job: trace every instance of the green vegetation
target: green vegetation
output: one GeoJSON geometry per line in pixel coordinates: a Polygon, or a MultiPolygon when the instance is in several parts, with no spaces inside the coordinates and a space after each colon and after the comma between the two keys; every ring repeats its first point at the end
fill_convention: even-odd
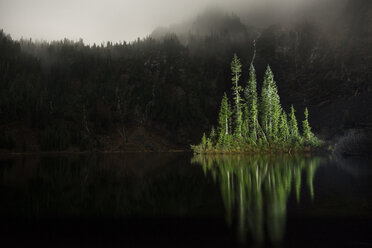
{"type": "Polygon", "coordinates": [[[201,165],[206,176],[210,174],[216,183],[220,185],[222,198],[224,202],[226,213],[226,221],[230,226],[236,223],[238,232],[239,243],[246,243],[249,236],[251,236],[254,247],[262,247],[264,240],[270,240],[272,244],[279,245],[282,241],[284,234],[288,199],[291,194],[295,195],[299,204],[301,198],[301,188],[305,190],[305,182],[312,200],[315,197],[313,181],[317,169],[321,163],[322,159],[318,157],[303,156],[297,155],[292,156],[285,154],[278,155],[255,155],[251,156],[239,155],[230,156],[228,155],[197,155],[192,158],[192,163],[201,165]]]}
{"type": "Polygon", "coordinates": [[[253,152],[278,152],[307,151],[319,146],[322,142],[312,133],[309,121],[309,115],[307,107],[304,114],[305,118],[302,123],[302,134],[300,134],[293,104],[291,107],[291,112],[287,115],[281,106],[278,91],[271,68],[268,66],[266,70],[262,87],[260,99],[258,99],[257,86],[255,71],[253,64],[250,65],[250,70],[249,79],[244,90],[244,98],[240,97],[243,89],[239,82],[242,70],[240,61],[235,53],[231,64],[232,82],[233,105],[230,105],[226,92],[223,96],[220,109],[218,121],[218,132],[216,136],[214,129],[209,138],[203,133],[202,144],[190,146],[195,153],[230,153],[253,152]]]}

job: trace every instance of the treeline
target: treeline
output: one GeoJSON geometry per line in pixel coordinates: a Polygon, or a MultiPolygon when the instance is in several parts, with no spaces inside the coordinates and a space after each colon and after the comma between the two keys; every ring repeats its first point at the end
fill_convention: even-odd
{"type": "Polygon", "coordinates": [[[181,144],[190,143],[195,125],[199,128],[198,132],[209,125],[210,113],[209,109],[218,102],[216,96],[221,95],[224,89],[222,81],[217,78],[222,78],[227,68],[220,62],[216,63],[209,57],[191,55],[188,48],[181,44],[176,36],[170,35],[161,41],[150,38],[141,39],[131,43],[109,43],[102,45],[86,45],[81,41],[75,42],[67,40],[52,42],[36,42],[29,40],[14,41],[0,30],[0,149],[14,149],[27,150],[28,143],[35,143],[43,150],[65,150],[72,146],[82,150],[105,150],[101,136],[121,136],[124,142],[129,128],[135,126],[146,126],[164,133],[169,139],[181,144]],[[24,127],[34,132],[31,136],[37,140],[31,142],[28,138],[18,133],[24,127]]]}
{"type": "Polygon", "coordinates": [[[239,58],[235,54],[231,63],[232,85],[232,94],[233,98],[231,103],[225,93],[222,99],[218,120],[218,125],[217,132],[213,126],[208,137],[204,133],[201,144],[191,147],[195,153],[214,153],[256,151],[287,151],[303,149],[306,147],[316,147],[321,144],[320,140],[312,133],[309,121],[308,109],[306,107],[304,114],[305,118],[302,123],[302,132],[299,131],[295,110],[292,104],[290,113],[286,113],[281,106],[278,91],[271,68],[268,65],[264,78],[260,97],[258,97],[256,75],[253,63],[251,63],[249,77],[248,81],[244,89],[239,83],[242,71],[242,65],[239,58]]]}
{"type": "MultiPolygon", "coordinates": [[[[80,150],[104,150],[107,137],[123,137],[114,144],[124,143],[131,127],[144,126],[157,131],[167,138],[184,147],[200,139],[200,134],[217,125],[215,117],[218,113],[217,107],[225,91],[232,96],[229,81],[229,63],[234,52],[238,53],[244,67],[248,69],[253,53],[253,40],[256,40],[255,70],[259,78],[264,76],[267,63],[275,71],[284,110],[289,109],[291,102],[301,113],[306,105],[314,113],[318,106],[330,106],[341,96],[350,97],[369,90],[368,78],[370,74],[361,63],[368,66],[369,62],[360,60],[358,54],[367,54],[371,47],[356,42],[344,47],[324,36],[320,29],[310,23],[301,23],[289,29],[283,29],[279,26],[272,26],[261,30],[241,24],[239,18],[227,15],[211,22],[200,19],[194,24],[194,32],[176,35],[164,33],[158,38],[149,37],[132,42],[110,43],[95,45],[85,45],[82,40],[75,42],[66,39],[52,42],[37,42],[30,40],[14,40],[0,30],[0,149],[23,151],[31,149],[64,150],[73,147],[80,150]]],[[[328,119],[313,114],[312,121],[315,131],[323,127],[331,131],[336,127],[342,127],[347,120],[354,126],[356,113],[346,107],[340,115],[337,111],[329,111],[328,119]]],[[[240,81],[247,82],[249,74],[243,74],[240,81]]],[[[241,99],[245,99],[245,93],[241,91],[241,99]]],[[[341,31],[344,36],[348,39],[347,32],[341,31]]],[[[260,90],[262,86],[259,81],[257,86],[260,90]]]]}

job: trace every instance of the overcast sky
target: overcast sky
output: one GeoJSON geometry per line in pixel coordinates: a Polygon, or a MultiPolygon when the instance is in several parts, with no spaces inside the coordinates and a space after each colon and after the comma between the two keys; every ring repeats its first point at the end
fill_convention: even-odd
{"type": "MultiPolygon", "coordinates": [[[[59,40],[65,37],[75,40],[81,38],[88,43],[100,43],[107,40],[114,41],[130,41],[150,34],[153,29],[160,25],[165,26],[181,21],[199,12],[208,6],[213,5],[222,5],[227,0],[0,0],[0,28],[11,35],[14,39],[18,39],[22,37],[27,38],[50,40],[59,40]]],[[[239,0],[229,0],[228,2],[234,1],[238,2],[239,0]]]]}
{"type": "Polygon", "coordinates": [[[243,4],[247,7],[253,2],[259,3],[278,2],[282,7],[285,3],[289,3],[286,7],[295,5],[300,2],[323,1],[326,0],[0,0],[0,28],[11,35],[14,39],[18,39],[22,37],[43,40],[59,40],[65,37],[74,40],[81,38],[87,43],[99,43],[107,41],[131,41],[139,37],[144,37],[151,33],[157,26],[166,26],[180,22],[193,16],[201,12],[206,8],[210,6],[218,6],[223,8],[227,11],[232,11],[243,4]]]}

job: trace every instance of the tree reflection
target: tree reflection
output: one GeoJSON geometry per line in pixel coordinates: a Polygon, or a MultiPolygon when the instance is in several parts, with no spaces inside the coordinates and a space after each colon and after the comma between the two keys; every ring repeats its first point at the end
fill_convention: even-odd
{"type": "Polygon", "coordinates": [[[302,174],[306,172],[307,183],[312,200],[314,196],[313,179],[317,168],[321,162],[321,158],[316,157],[292,156],[287,155],[273,156],[237,156],[221,155],[207,156],[199,155],[192,158],[192,163],[201,164],[206,175],[210,173],[215,181],[220,184],[222,197],[226,208],[226,219],[229,226],[236,222],[238,233],[238,241],[242,244],[246,243],[248,236],[256,247],[260,247],[263,243],[265,236],[275,245],[280,244],[283,238],[285,229],[287,201],[292,189],[293,184],[298,204],[300,201],[300,197],[302,178],[302,174]]]}

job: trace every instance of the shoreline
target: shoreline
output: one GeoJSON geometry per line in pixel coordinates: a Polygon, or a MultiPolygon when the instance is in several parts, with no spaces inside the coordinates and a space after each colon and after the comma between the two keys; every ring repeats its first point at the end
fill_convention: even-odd
{"type": "Polygon", "coordinates": [[[192,151],[191,150],[187,150],[169,149],[171,150],[163,151],[146,151],[148,150],[142,151],[45,151],[25,152],[0,152],[0,157],[3,156],[13,156],[34,155],[73,155],[94,154],[119,154],[140,153],[192,153],[192,151]]]}

